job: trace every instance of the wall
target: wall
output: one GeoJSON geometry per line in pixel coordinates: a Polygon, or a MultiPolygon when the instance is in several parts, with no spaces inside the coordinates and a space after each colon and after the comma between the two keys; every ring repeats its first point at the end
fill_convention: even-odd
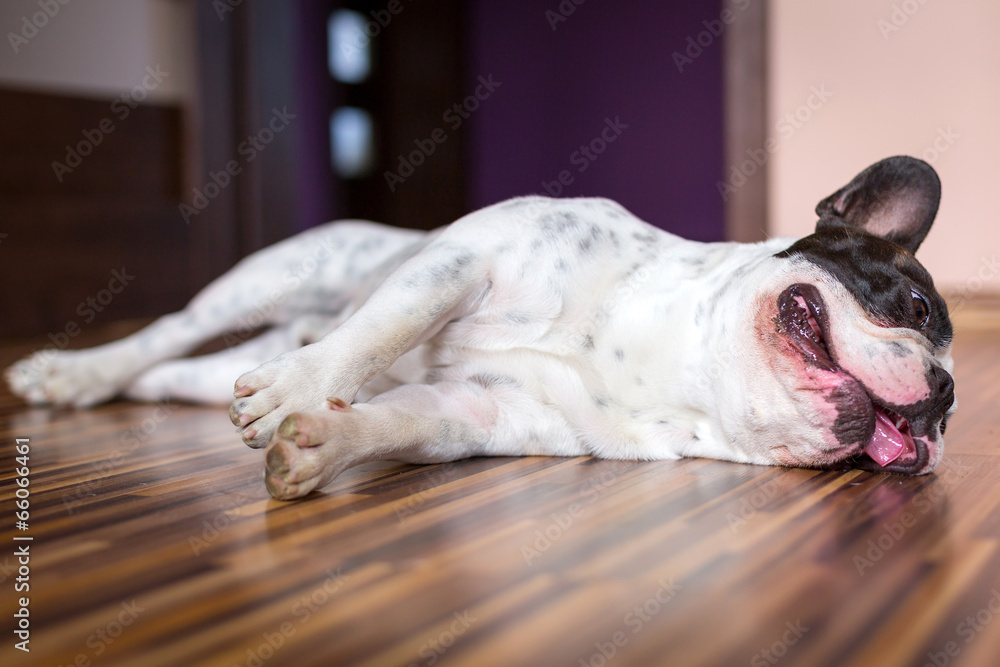
{"type": "Polygon", "coordinates": [[[176,309],[190,298],[203,262],[193,262],[200,227],[186,225],[178,211],[182,190],[186,122],[182,116],[192,95],[190,2],[158,0],[71,0],[64,4],[47,0],[7,0],[0,5],[0,169],[0,209],[3,213],[0,285],[17,286],[0,292],[8,316],[0,320],[0,337],[48,333],[56,346],[76,346],[78,333],[117,319],[151,316],[176,309]],[[106,287],[114,270],[128,282],[112,296],[106,287]],[[88,309],[87,298],[102,294],[98,307],[88,309]]]}
{"type": "Polygon", "coordinates": [[[148,100],[160,103],[180,102],[193,92],[194,42],[191,9],[188,2],[176,0],[71,0],[64,5],[55,0],[45,2],[53,16],[46,16],[36,0],[5,0],[0,5],[0,31],[4,36],[0,49],[0,86],[99,98],[122,94],[142,82],[147,65],[169,73],[149,94],[148,100]],[[27,38],[27,44],[10,37],[11,33],[27,38]],[[37,24],[25,27],[25,17],[30,22],[37,24]]]}
{"type": "Polygon", "coordinates": [[[776,0],[770,4],[770,120],[779,147],[770,157],[770,231],[772,235],[806,235],[815,223],[814,205],[873,161],[898,153],[926,158],[940,174],[943,184],[942,202],[936,225],[917,255],[934,276],[940,291],[954,302],[968,291],[1000,292],[1000,227],[992,211],[997,187],[997,156],[1000,152],[1000,58],[1000,3],[990,0],[842,0],[837,2],[776,0]],[[831,96],[824,102],[813,99],[815,109],[803,109],[814,87],[824,87],[831,96]],[[797,111],[804,120],[778,126],[786,115],[797,111]]]}
{"type": "Polygon", "coordinates": [[[722,240],[724,233],[723,202],[716,187],[723,165],[722,116],[722,40],[706,32],[705,21],[719,29],[722,4],[717,0],[677,3],[642,0],[621,3],[548,0],[474,1],[469,3],[469,93],[475,88],[477,76],[492,77],[501,84],[469,118],[469,183],[471,206],[483,206],[511,196],[537,193],[567,196],[607,196],[619,201],[637,215],[662,228],[699,240],[722,240]],[[593,160],[579,148],[601,138],[608,119],[627,125],[593,160]],[[684,52],[702,31],[705,45],[680,72],[673,59],[673,52],[684,52]],[[560,185],[558,178],[564,170],[572,182],[560,185]]]}

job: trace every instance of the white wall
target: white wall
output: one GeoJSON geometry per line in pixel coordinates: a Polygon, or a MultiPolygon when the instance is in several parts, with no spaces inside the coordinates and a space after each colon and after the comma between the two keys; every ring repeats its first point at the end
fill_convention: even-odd
{"type": "Polygon", "coordinates": [[[982,292],[1000,292],[1000,225],[995,212],[1000,182],[1000,1],[986,0],[773,0],[770,6],[770,125],[780,145],[770,158],[771,235],[807,235],[815,221],[814,205],[873,161],[896,154],[910,154],[931,161],[943,182],[943,197],[936,225],[917,255],[934,276],[940,292],[954,300],[969,289],[982,292]],[[799,116],[810,118],[779,133],[780,120],[806,102],[812,86],[825,86],[833,97],[799,116]]]}
{"type": "Polygon", "coordinates": [[[119,95],[142,83],[147,65],[169,73],[149,94],[148,99],[162,102],[179,102],[192,96],[194,81],[194,42],[192,6],[189,0],[68,0],[41,0],[53,16],[44,16],[38,0],[3,0],[0,4],[0,85],[95,97],[111,97],[119,95]],[[31,35],[35,26],[25,29],[23,17],[42,25],[26,44],[12,45],[10,34],[31,35]]]}

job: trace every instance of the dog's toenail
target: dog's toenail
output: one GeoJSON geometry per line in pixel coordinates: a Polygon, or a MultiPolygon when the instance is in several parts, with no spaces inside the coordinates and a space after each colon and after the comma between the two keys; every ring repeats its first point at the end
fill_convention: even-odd
{"type": "Polygon", "coordinates": [[[345,412],[350,411],[351,407],[347,402],[337,397],[331,397],[327,399],[327,404],[330,410],[345,412]]]}

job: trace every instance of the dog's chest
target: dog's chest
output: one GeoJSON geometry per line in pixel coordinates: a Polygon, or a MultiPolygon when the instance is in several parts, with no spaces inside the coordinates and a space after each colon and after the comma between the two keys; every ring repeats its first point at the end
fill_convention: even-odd
{"type": "Polygon", "coordinates": [[[572,425],[583,431],[617,435],[601,439],[625,442],[655,441],[645,429],[688,430],[696,418],[687,413],[685,389],[699,373],[712,317],[705,304],[722,303],[718,295],[740,290],[730,280],[735,268],[747,260],[732,257],[733,244],[702,244],[679,239],[631,219],[589,219],[582,229],[562,229],[560,237],[524,236],[496,255],[490,287],[473,312],[448,324],[429,346],[434,376],[462,380],[471,377],[507,378],[560,411],[572,425]]]}

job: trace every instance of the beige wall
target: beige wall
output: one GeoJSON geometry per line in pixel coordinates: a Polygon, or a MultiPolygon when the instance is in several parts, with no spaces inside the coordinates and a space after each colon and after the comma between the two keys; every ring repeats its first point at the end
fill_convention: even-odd
{"type": "Polygon", "coordinates": [[[1000,182],[1000,2],[989,0],[777,0],[770,3],[770,128],[779,145],[770,158],[770,234],[800,236],[809,232],[815,220],[814,205],[870,163],[897,153],[926,158],[938,170],[944,186],[938,221],[918,255],[935,278],[941,292],[955,301],[964,291],[1000,292],[1000,225],[995,212],[1000,182]],[[824,102],[811,96],[811,87],[824,87],[831,96],[824,102]],[[792,122],[782,119],[798,110],[799,118],[792,122]]]}
{"type": "Polygon", "coordinates": [[[144,81],[147,65],[168,73],[148,94],[148,99],[163,102],[184,101],[193,91],[193,28],[192,7],[189,0],[70,0],[64,5],[55,0],[44,0],[52,16],[34,16],[42,11],[37,0],[3,0],[0,4],[0,32],[4,37],[0,49],[0,85],[87,96],[105,97],[123,94],[144,81]],[[10,33],[30,36],[26,43],[11,44],[10,33]],[[25,17],[39,25],[25,28],[25,17]]]}

